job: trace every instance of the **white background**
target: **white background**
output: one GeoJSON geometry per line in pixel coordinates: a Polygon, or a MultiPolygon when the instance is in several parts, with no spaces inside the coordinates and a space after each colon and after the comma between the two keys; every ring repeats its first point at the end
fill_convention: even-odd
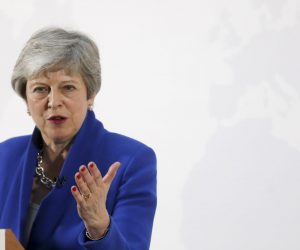
{"type": "Polygon", "coordinates": [[[210,249],[226,250],[267,249],[300,249],[300,193],[299,170],[300,154],[300,118],[300,62],[300,20],[298,0],[154,0],[150,1],[132,0],[107,1],[57,0],[48,1],[34,0],[0,0],[0,141],[14,136],[31,133],[34,125],[27,115],[24,103],[10,88],[10,78],[15,61],[25,42],[34,31],[44,26],[55,25],[80,30],[92,36],[99,46],[102,66],[103,85],[95,106],[97,116],[109,130],[125,134],[142,141],[155,149],[158,159],[158,206],[153,233],[151,250],[210,249]]]}

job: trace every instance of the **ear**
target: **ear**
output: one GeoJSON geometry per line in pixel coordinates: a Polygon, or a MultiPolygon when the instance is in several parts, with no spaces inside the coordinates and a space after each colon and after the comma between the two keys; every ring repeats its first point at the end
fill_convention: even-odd
{"type": "Polygon", "coordinates": [[[93,96],[87,100],[88,104],[88,109],[89,111],[93,111],[93,105],[94,103],[95,95],[93,96]]]}
{"type": "Polygon", "coordinates": [[[95,95],[91,96],[87,101],[88,101],[88,106],[93,106],[95,97],[97,96],[95,95]]]}
{"type": "Polygon", "coordinates": [[[27,113],[30,117],[31,115],[31,113],[27,104],[27,113]]]}

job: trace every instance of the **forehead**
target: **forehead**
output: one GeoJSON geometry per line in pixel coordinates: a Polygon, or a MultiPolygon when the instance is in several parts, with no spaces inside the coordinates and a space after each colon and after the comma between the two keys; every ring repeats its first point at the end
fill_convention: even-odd
{"type": "Polygon", "coordinates": [[[60,69],[56,71],[52,70],[46,70],[36,75],[31,77],[28,81],[33,83],[42,80],[46,80],[46,81],[54,79],[63,80],[63,81],[72,80],[82,81],[81,75],[79,73],[66,69],[60,69]]]}

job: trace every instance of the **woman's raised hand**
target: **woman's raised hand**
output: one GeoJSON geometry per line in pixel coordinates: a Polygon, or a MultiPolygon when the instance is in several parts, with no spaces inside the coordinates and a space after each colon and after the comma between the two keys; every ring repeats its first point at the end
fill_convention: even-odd
{"type": "Polygon", "coordinates": [[[88,232],[91,238],[98,239],[102,237],[105,233],[108,227],[110,222],[110,218],[106,208],[106,200],[108,191],[113,180],[120,165],[120,163],[116,162],[111,165],[106,175],[103,178],[98,168],[94,162],[90,162],[87,167],[84,165],[80,166],[79,171],[75,175],[75,181],[78,186],[72,186],[71,189],[73,195],[77,203],[77,209],[79,215],[83,221],[88,232]]]}

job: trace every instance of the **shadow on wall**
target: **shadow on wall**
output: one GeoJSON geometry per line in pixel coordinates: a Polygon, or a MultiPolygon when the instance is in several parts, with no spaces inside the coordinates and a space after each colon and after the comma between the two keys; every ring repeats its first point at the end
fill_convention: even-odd
{"type": "MultiPolygon", "coordinates": [[[[288,17],[283,18],[277,13],[277,9],[270,8],[270,6],[276,6],[275,1],[265,1],[263,2],[272,2],[268,5],[269,11],[264,14],[267,15],[276,16],[277,19],[268,27],[263,18],[259,21],[261,30],[256,33],[246,44],[235,44],[230,46],[218,36],[211,42],[224,44],[224,54],[233,55],[224,58],[225,62],[232,71],[233,77],[231,86],[222,82],[212,84],[211,98],[214,100],[211,107],[211,114],[221,119],[223,119],[233,115],[236,110],[236,104],[240,98],[246,93],[249,87],[257,86],[265,82],[271,85],[273,90],[287,102],[289,101],[284,89],[288,87],[300,94],[300,65],[299,67],[300,50],[298,49],[300,41],[300,17],[298,14],[294,24],[286,24],[285,19],[288,17]]],[[[236,40],[242,40],[239,34],[231,20],[233,13],[230,13],[218,21],[221,23],[216,26],[224,25],[223,29],[228,32],[228,37],[236,37],[236,40]]],[[[288,1],[276,1],[279,3],[285,2],[287,5],[288,1]]]]}
{"type": "Polygon", "coordinates": [[[240,124],[231,128],[222,128],[211,140],[207,148],[207,152],[202,161],[193,170],[184,190],[183,201],[183,207],[184,216],[182,231],[186,248],[190,250],[207,249],[229,250],[264,249],[300,249],[299,235],[300,231],[300,196],[299,169],[300,156],[299,152],[291,148],[285,143],[273,137],[269,131],[269,125],[267,120],[256,120],[240,124]]]}

